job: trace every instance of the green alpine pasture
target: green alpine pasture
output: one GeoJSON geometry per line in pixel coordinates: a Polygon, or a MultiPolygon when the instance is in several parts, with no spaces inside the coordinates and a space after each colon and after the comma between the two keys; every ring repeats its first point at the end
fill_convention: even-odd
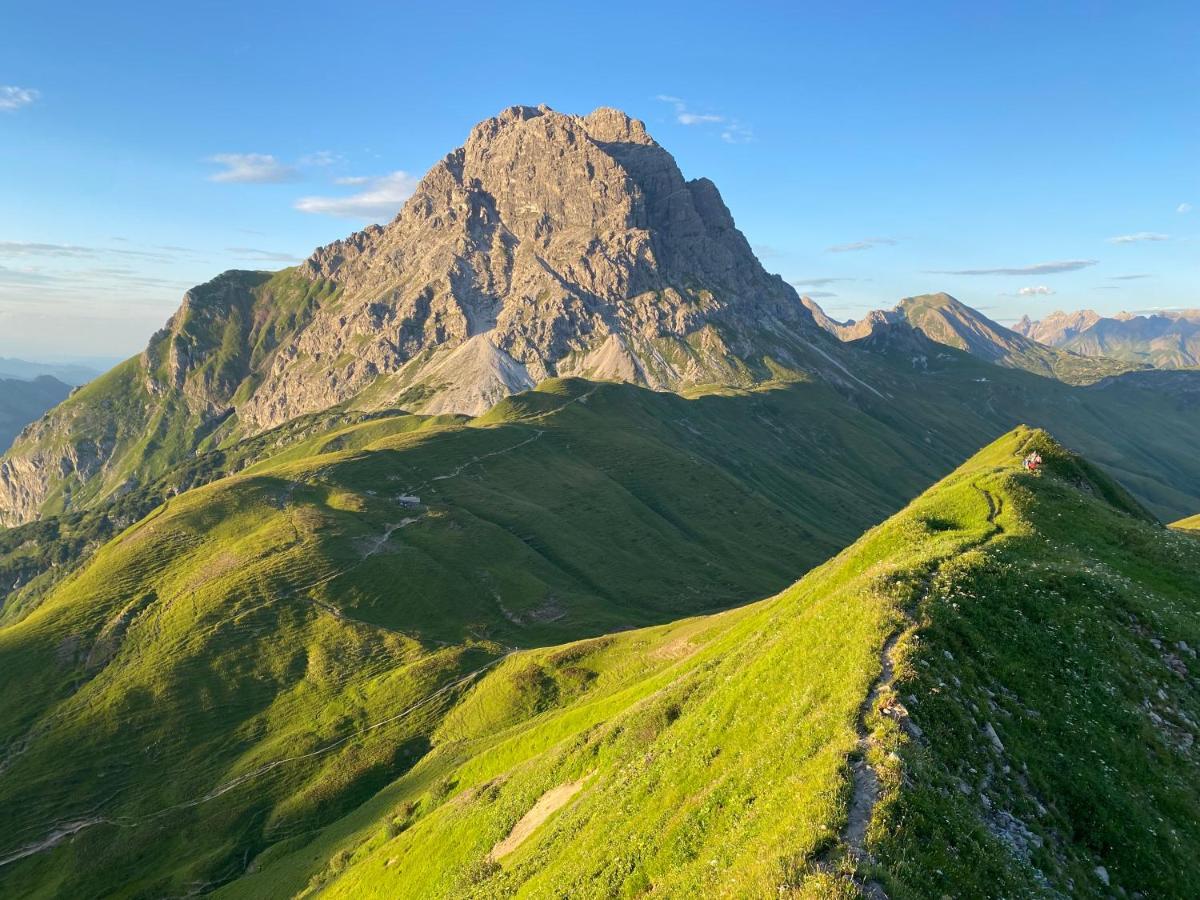
{"type": "MultiPolygon", "coordinates": [[[[874,446],[854,422],[821,412],[829,393],[775,393],[682,399],[618,385],[552,382],[469,423],[399,415],[373,418],[273,445],[271,458],[245,468],[241,455],[220,462],[238,472],[172,497],[63,575],[52,559],[35,590],[16,592],[0,630],[0,732],[4,739],[2,860],[86,822],[74,837],[0,867],[0,884],[35,895],[87,894],[124,884],[131,895],[185,892],[231,880],[261,851],[331,822],[419,759],[454,692],[446,685],[515,648],[544,646],[724,608],[775,592],[920,489],[916,448],[874,446]],[[362,742],[336,743],[390,714],[419,704],[400,730],[366,732],[362,742]],[[815,466],[822,446],[850,446],[836,471],[815,466]],[[821,427],[818,439],[789,422],[821,427]],[[854,472],[875,467],[879,478],[864,480],[854,472]]],[[[38,556],[37,524],[11,531],[15,559],[38,556]]],[[[74,547],[100,523],[84,518],[49,542],[74,547]]]]}
{"type": "MultiPolygon", "coordinates": [[[[228,896],[856,896],[877,881],[893,896],[1108,896],[1102,876],[1130,895],[1183,896],[1200,875],[1195,681],[1200,543],[1162,527],[1114,480],[1038,431],[1021,429],[1001,438],[894,516],[769,600],[734,605],[778,590],[828,546],[813,541],[821,511],[852,503],[853,488],[808,502],[818,476],[736,437],[792,393],[707,398],[668,398],[686,422],[661,415],[662,397],[620,386],[561,381],[508,402],[474,423],[371,419],[174,497],[106,545],[0,629],[0,761],[0,892],[18,897],[159,896],[215,891],[228,896]],[[850,772],[864,755],[877,785],[866,791],[850,772]],[[1022,472],[1019,460],[1033,448],[1047,461],[1041,473],[1022,472]],[[733,421],[724,402],[751,411],[733,421]]],[[[868,489],[834,524],[894,501],[868,489]]]]}
{"type": "Polygon", "coordinates": [[[873,881],[893,896],[1109,896],[1113,885],[1131,895],[1184,897],[1200,872],[1200,791],[1193,742],[1200,708],[1186,662],[1200,637],[1196,616],[1200,547],[1165,531],[1111,480],[1040,433],[1021,429],[992,445],[883,525],[779,595],[729,612],[508,657],[482,675],[435,729],[429,753],[410,771],[301,849],[270,852],[221,896],[439,897],[668,896],[856,896],[873,881]],[[855,793],[848,762],[860,752],[860,728],[879,784],[861,858],[848,852],[847,822],[855,793]],[[898,634],[895,677],[863,719],[861,712],[890,636],[898,634]],[[1019,471],[1019,459],[1036,447],[1048,463],[1040,475],[1019,471]]]}

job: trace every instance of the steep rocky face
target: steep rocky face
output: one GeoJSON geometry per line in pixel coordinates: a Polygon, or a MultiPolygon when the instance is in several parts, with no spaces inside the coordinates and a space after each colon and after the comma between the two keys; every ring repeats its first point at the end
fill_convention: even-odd
{"type": "Polygon", "coordinates": [[[431,169],[397,218],[386,227],[373,227],[316,251],[301,272],[337,284],[341,295],[277,355],[261,390],[239,411],[244,422],[259,428],[353,397],[385,376],[373,392],[377,403],[395,403],[421,411],[479,414],[501,397],[556,374],[635,381],[657,389],[727,379],[737,371],[730,361],[753,350],[736,344],[746,332],[780,322],[802,329],[811,321],[788,284],[764,272],[710,181],[686,181],[671,156],[647,134],[642,123],[609,108],[579,118],[542,108],[514,107],[474,128],[465,144],[431,169]]]}
{"type": "Polygon", "coordinates": [[[319,249],[300,267],[275,274],[231,272],[188,292],[180,309],[142,355],[98,379],[34,426],[0,463],[0,525],[25,521],[47,510],[76,507],[154,477],[194,451],[264,431],[303,414],[343,404],[362,410],[399,407],[413,412],[479,414],[504,397],[554,375],[627,381],[666,391],[700,383],[751,384],[787,369],[830,375],[837,384],[849,383],[828,339],[789,285],[762,268],[710,180],[685,180],[673,158],[648,135],[642,123],[610,108],[581,117],[541,108],[513,107],[475,127],[464,145],[433,166],[395,219],[319,249]]]}
{"type": "Polygon", "coordinates": [[[84,505],[111,492],[122,491],[152,479],[200,448],[237,432],[236,405],[252,391],[264,361],[270,359],[279,342],[303,326],[319,303],[333,292],[329,283],[300,278],[288,270],[273,277],[267,273],[234,271],[188,291],[179,310],[140,354],[74,392],[70,397],[28,428],[0,461],[0,525],[12,525],[35,518],[41,511],[54,511],[84,505]]]}

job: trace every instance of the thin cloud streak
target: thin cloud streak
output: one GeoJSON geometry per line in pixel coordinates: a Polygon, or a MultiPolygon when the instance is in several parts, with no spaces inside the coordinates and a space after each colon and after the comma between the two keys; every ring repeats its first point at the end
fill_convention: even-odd
{"type": "Polygon", "coordinates": [[[674,109],[674,118],[677,123],[686,126],[721,125],[720,136],[723,141],[733,144],[750,143],[753,139],[753,130],[735,118],[715,113],[698,113],[691,110],[685,100],[677,96],[666,94],[658,94],[655,99],[671,105],[674,109]]]}
{"type": "Polygon", "coordinates": [[[899,242],[895,239],[886,237],[874,237],[852,242],[835,245],[826,248],[827,252],[840,253],[862,251],[872,249],[878,246],[894,246],[899,242]]]}
{"type": "Polygon", "coordinates": [[[227,247],[225,251],[234,254],[237,259],[266,262],[276,262],[293,263],[300,262],[302,258],[287,253],[277,252],[248,247],[227,247]]]}
{"type": "Polygon", "coordinates": [[[1138,232],[1132,234],[1122,235],[1108,238],[1108,243],[1115,244],[1125,244],[1145,242],[1158,242],[1170,240],[1170,235],[1154,232],[1138,232]]]}
{"type": "Polygon", "coordinates": [[[794,279],[789,282],[794,286],[801,287],[811,286],[816,287],[823,287],[831,284],[858,281],[858,278],[846,277],[817,277],[819,278],[794,279]]]}
{"type": "Polygon", "coordinates": [[[95,258],[110,255],[164,262],[175,262],[175,253],[195,253],[187,248],[164,247],[160,249],[172,252],[145,251],[116,248],[103,248],[66,244],[14,241],[0,241],[0,257],[7,258],[40,257],[63,258],[95,258]]]}
{"type": "Polygon", "coordinates": [[[970,276],[1005,275],[1012,276],[1025,276],[1055,274],[1079,270],[1098,264],[1099,260],[1090,259],[1086,260],[1071,260],[1055,261],[1020,267],[1007,267],[949,270],[927,270],[927,274],[970,276]]]}
{"type": "Polygon", "coordinates": [[[256,184],[287,183],[297,180],[298,173],[295,167],[282,163],[274,155],[253,153],[223,153],[209,157],[208,161],[222,165],[226,168],[209,176],[210,181],[221,183],[256,184]]]}

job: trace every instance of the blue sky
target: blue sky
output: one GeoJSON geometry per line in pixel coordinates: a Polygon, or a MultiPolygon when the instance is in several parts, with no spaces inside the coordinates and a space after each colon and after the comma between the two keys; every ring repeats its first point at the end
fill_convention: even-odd
{"type": "Polygon", "coordinates": [[[763,262],[844,318],[922,291],[945,290],[1003,320],[1060,308],[1135,309],[1200,305],[1200,6],[1195,3],[1039,3],[811,4],[648,3],[644,2],[479,4],[159,3],[20,5],[5,11],[0,32],[0,354],[45,358],[129,355],[167,319],[187,287],[228,268],[279,268],[397,208],[415,178],[462,141],[474,123],[518,102],[583,113],[608,104],[643,119],[689,177],[712,177],[763,262]]]}

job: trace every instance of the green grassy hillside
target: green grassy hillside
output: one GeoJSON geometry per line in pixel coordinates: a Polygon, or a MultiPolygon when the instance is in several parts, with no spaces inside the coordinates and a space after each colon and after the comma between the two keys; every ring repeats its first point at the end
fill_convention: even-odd
{"type": "Polygon", "coordinates": [[[435,703],[405,730],[304,758],[392,710],[423,702],[457,677],[517,647],[536,647],[717,609],[777,590],[916,491],[926,453],[906,444],[873,444],[853,421],[829,415],[828,389],[687,400],[621,386],[563,382],[503,404],[485,419],[466,424],[399,416],[350,424],[283,447],[268,461],[174,498],[99,550],[87,564],[46,592],[20,597],[0,632],[0,730],[4,743],[0,799],[3,858],[86,822],[75,840],[0,867],[0,883],[49,896],[123,884],[152,895],[225,880],[241,872],[246,856],[330,821],[418,759],[442,712],[435,703]],[[282,756],[304,756],[245,790],[218,794],[197,806],[187,806],[282,756]],[[822,446],[839,449],[836,465],[814,465],[822,446]]]}
{"type": "Polygon", "coordinates": [[[0,465],[0,513],[11,523],[28,519],[15,510],[52,512],[87,508],[152,481],[198,452],[220,445],[238,424],[229,418],[236,400],[248,394],[263,376],[264,364],[278,345],[305,323],[317,306],[337,297],[330,283],[301,278],[293,268],[274,273],[232,270],[190,290],[169,324],[152,338],[146,350],[79,389],[26,432],[11,449],[12,472],[0,465]],[[28,469],[43,469],[55,474],[50,482],[22,482],[21,473],[28,469]]]}
{"type": "MultiPolygon", "coordinates": [[[[732,470],[772,504],[785,496],[802,508],[814,547],[799,552],[807,562],[843,545],[948,470],[980,443],[1024,421],[1053,431],[1111,473],[1157,515],[1168,521],[1194,512],[1200,491],[1200,457],[1192,451],[1200,442],[1200,372],[1134,373],[1082,389],[1016,370],[999,368],[947,347],[914,362],[912,348],[886,344],[853,353],[854,374],[835,387],[803,380],[774,383],[756,391],[696,390],[686,403],[673,396],[609,384],[600,393],[612,402],[592,405],[598,414],[578,426],[594,435],[596,453],[611,454],[621,442],[649,435],[688,459],[702,445],[707,459],[732,470]]],[[[183,456],[183,461],[105,500],[0,533],[0,593],[6,594],[0,623],[37,602],[96,548],[174,494],[211,481],[288,450],[294,458],[384,430],[454,427],[463,420],[337,408],[297,419],[254,438],[183,456]],[[380,423],[371,429],[343,429],[368,420],[380,423]]],[[[582,382],[550,382],[544,390],[506,403],[484,422],[543,415],[535,401],[569,384],[578,393],[590,389],[582,382]]],[[[585,416],[583,407],[571,405],[551,417],[555,422],[585,416]]],[[[650,468],[640,477],[656,479],[650,468]]]]}
{"type": "Polygon", "coordinates": [[[221,896],[437,897],[562,896],[872,896],[879,885],[892,897],[1108,895],[1187,897],[1200,872],[1200,795],[1194,740],[1200,708],[1194,685],[1200,547],[1157,526],[1109,479],[1038,432],[1018,431],[988,448],[892,519],[773,599],[719,615],[511,656],[482,675],[433,731],[430,750],[411,771],[302,847],[269,851],[221,896]],[[1033,447],[1048,460],[1043,474],[1021,473],[1017,461],[1033,447]]]}
{"type": "MultiPolygon", "coordinates": [[[[488,422],[389,432],[386,419],[352,426],[334,441],[183,494],[121,536],[0,635],[0,735],[1,892],[21,896],[162,896],[221,888],[238,896],[480,896],[624,893],[849,896],[875,878],[894,896],[1102,894],[1096,865],[1125,890],[1172,897],[1195,878],[1198,810],[1193,734],[1199,715],[1192,676],[1200,545],[1159,527],[1106,475],[1032,431],[1003,438],[900,513],[775,598],[715,615],[650,625],[772,591],[815,550],[805,473],[736,440],[772,397],[739,424],[675,397],[685,423],[640,411],[629,400],[661,398],[622,387],[564,383],[499,408],[488,422]],[[1049,460],[1042,476],[1019,472],[1018,459],[1032,445],[1049,460]],[[631,430],[598,429],[613,402],[631,430]],[[683,452],[662,440],[677,429],[695,439],[683,452]],[[793,479],[769,500],[762,485],[793,479]]],[[[833,483],[824,510],[853,502],[833,483]]]]}

